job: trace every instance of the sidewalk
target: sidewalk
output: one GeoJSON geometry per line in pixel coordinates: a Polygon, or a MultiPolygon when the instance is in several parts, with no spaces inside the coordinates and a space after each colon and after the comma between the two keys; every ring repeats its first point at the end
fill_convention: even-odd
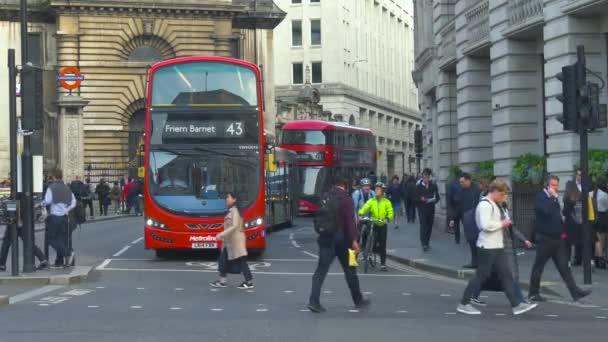
{"type": "MultiPolygon", "coordinates": [[[[431,250],[425,253],[421,250],[419,239],[419,224],[406,224],[402,222],[399,230],[394,230],[391,224],[389,228],[388,241],[388,255],[390,259],[424,271],[452,278],[467,279],[473,275],[474,271],[462,269],[462,266],[470,262],[470,252],[468,244],[462,240],[460,245],[455,244],[453,235],[445,233],[443,227],[435,226],[431,242],[431,250]]],[[[543,274],[541,286],[541,294],[558,297],[562,300],[572,300],[554,264],[550,261],[547,265],[543,274]]],[[[608,306],[608,270],[595,270],[592,276],[593,283],[592,287],[593,293],[586,302],[604,306],[608,306]]],[[[528,290],[531,271],[535,256],[535,250],[519,250],[518,255],[520,282],[524,290],[528,290]]],[[[583,267],[573,267],[573,274],[578,285],[583,287],[583,267]]]]}

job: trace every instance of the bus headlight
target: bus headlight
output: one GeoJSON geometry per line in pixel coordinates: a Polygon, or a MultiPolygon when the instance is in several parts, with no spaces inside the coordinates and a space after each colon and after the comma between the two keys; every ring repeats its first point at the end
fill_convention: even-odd
{"type": "Polygon", "coordinates": [[[255,219],[250,221],[246,223],[245,222],[244,228],[246,229],[258,227],[262,225],[263,225],[264,221],[263,218],[257,218],[255,219]]]}
{"type": "Polygon", "coordinates": [[[163,223],[158,221],[151,218],[147,218],[146,221],[146,225],[154,228],[165,229],[167,229],[166,225],[163,223]]]}

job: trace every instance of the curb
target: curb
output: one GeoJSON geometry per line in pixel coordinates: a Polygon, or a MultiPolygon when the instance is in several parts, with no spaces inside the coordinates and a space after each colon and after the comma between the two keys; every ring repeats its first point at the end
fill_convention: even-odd
{"type": "MultiPolygon", "coordinates": [[[[393,261],[410,267],[416,269],[430,273],[450,278],[461,280],[468,280],[472,278],[474,274],[474,272],[470,270],[458,269],[453,269],[449,267],[420,262],[415,259],[411,259],[388,254],[387,253],[387,258],[393,261]]],[[[540,291],[553,297],[564,298],[561,294],[546,286],[541,285],[540,291]]],[[[529,290],[529,283],[520,282],[519,284],[523,290],[529,290]]]]}
{"type": "MultiPolygon", "coordinates": [[[[70,285],[85,282],[88,278],[89,274],[93,271],[93,267],[89,266],[77,266],[68,274],[38,276],[34,275],[30,276],[20,276],[16,277],[6,276],[0,277],[0,285],[70,285]]],[[[2,301],[2,296],[0,296],[0,304],[2,301]]]]}
{"type": "Polygon", "coordinates": [[[9,305],[9,297],[7,296],[0,296],[0,307],[4,306],[9,305]]]}

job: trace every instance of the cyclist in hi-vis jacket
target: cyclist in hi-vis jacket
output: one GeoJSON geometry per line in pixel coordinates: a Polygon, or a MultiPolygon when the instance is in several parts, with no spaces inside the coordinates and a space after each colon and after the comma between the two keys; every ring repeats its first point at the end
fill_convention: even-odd
{"type": "Polygon", "coordinates": [[[386,253],[387,231],[387,225],[389,221],[393,220],[394,216],[392,203],[385,196],[386,185],[382,183],[377,183],[375,186],[375,198],[369,200],[357,213],[362,216],[369,212],[371,220],[380,220],[386,223],[373,223],[373,230],[376,235],[376,241],[381,261],[381,270],[385,272],[387,271],[386,264],[386,253]]]}

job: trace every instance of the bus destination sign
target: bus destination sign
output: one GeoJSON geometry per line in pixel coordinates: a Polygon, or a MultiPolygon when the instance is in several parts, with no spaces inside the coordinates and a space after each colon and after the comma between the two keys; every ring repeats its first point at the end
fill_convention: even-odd
{"type": "Polygon", "coordinates": [[[167,121],[163,129],[163,139],[193,139],[216,138],[241,138],[245,136],[245,126],[243,121],[203,121],[197,120],[195,121],[167,121]]]}

